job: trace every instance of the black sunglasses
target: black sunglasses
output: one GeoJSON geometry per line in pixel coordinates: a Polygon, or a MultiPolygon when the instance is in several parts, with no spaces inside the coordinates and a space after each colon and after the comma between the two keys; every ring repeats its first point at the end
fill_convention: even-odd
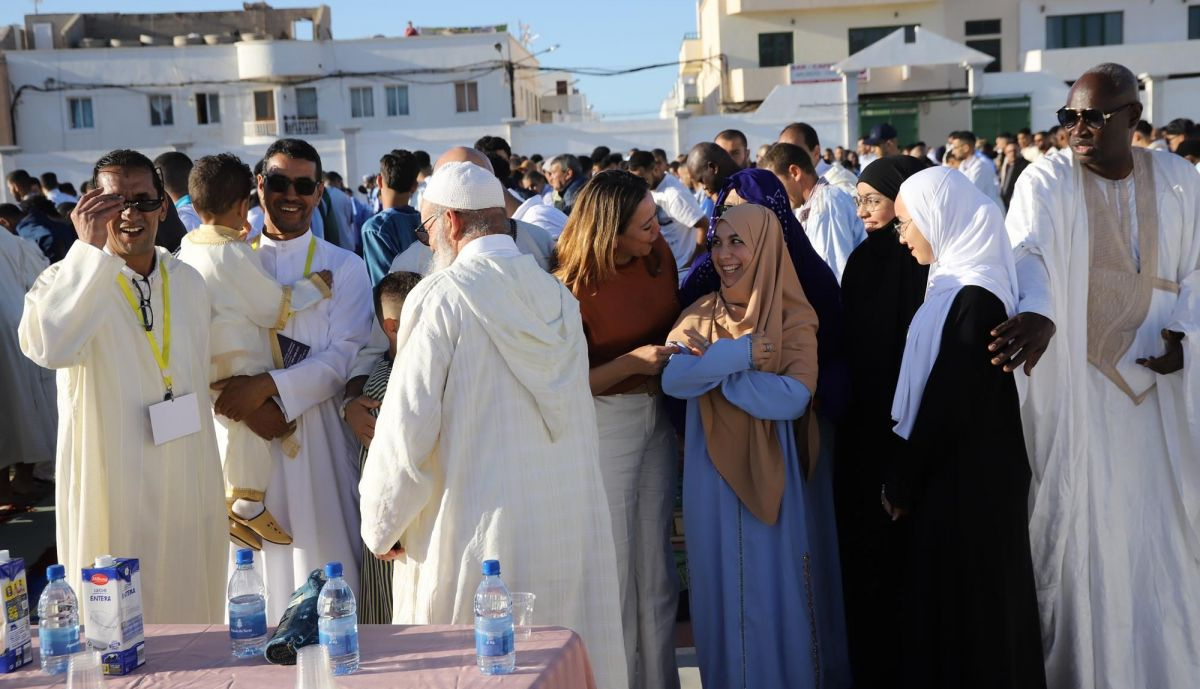
{"type": "Polygon", "coordinates": [[[151,212],[160,209],[164,199],[161,197],[157,198],[149,199],[122,200],[123,211],[134,207],[138,211],[144,213],[151,212]]]}
{"type": "Polygon", "coordinates": [[[1056,114],[1059,125],[1067,129],[1074,129],[1081,117],[1085,126],[1093,130],[1098,130],[1104,127],[1110,118],[1122,110],[1131,107],[1135,103],[1128,103],[1107,112],[1092,108],[1086,109],[1075,109],[1064,107],[1058,110],[1056,114]]]}
{"type": "Polygon", "coordinates": [[[311,196],[316,190],[319,183],[314,179],[303,177],[293,179],[279,173],[272,173],[264,176],[264,184],[267,189],[274,193],[287,193],[290,187],[294,187],[297,194],[303,196],[311,196]]]}
{"type": "Polygon", "coordinates": [[[425,246],[430,246],[429,225],[442,215],[443,211],[434,214],[422,222],[415,228],[414,232],[418,241],[425,246]]]}

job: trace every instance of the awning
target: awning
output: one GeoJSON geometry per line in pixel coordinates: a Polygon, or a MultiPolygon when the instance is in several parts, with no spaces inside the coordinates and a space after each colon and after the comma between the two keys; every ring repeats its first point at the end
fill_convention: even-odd
{"type": "Polygon", "coordinates": [[[984,66],[994,61],[994,57],[918,26],[917,27],[899,29],[851,56],[833,65],[833,69],[844,74],[878,68],[942,66],[940,65],[984,66]],[[906,34],[912,31],[911,42],[906,41],[906,34]]]}

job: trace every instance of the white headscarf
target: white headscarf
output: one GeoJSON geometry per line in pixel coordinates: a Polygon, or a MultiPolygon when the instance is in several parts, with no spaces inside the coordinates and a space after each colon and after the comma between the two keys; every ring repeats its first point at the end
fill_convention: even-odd
{"type": "Polygon", "coordinates": [[[1002,301],[1009,316],[1014,316],[1018,300],[1015,264],[1001,210],[959,171],[945,167],[932,167],[910,177],[900,186],[899,197],[903,198],[913,221],[930,244],[935,260],[930,269],[925,300],[910,324],[899,378],[891,413],[896,423],[894,432],[906,439],[910,436],[919,410],[926,383],[939,352],[944,325],[954,299],[961,288],[972,285],[987,289],[1002,301]]]}

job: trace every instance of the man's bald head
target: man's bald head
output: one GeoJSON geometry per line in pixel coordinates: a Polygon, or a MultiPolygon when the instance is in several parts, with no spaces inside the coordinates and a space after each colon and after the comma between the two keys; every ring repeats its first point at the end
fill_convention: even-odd
{"type": "Polygon", "coordinates": [[[730,156],[721,146],[711,142],[702,142],[694,146],[689,153],[687,159],[687,167],[692,178],[703,186],[708,193],[714,196],[719,193],[730,176],[740,169],[730,156]]]}
{"type": "Polygon", "coordinates": [[[1087,116],[1077,116],[1066,125],[1069,144],[1075,157],[1084,165],[1101,175],[1113,179],[1122,179],[1132,168],[1132,133],[1141,117],[1142,107],[1139,101],[1137,77],[1126,67],[1112,63],[1105,63],[1087,70],[1072,86],[1068,94],[1066,108],[1070,114],[1091,110],[1108,116],[1100,126],[1086,123],[1087,116]]]}
{"type": "Polygon", "coordinates": [[[450,162],[468,162],[488,170],[494,174],[494,170],[490,162],[485,154],[475,149],[462,146],[457,146],[448,150],[436,160],[435,171],[450,162]]]}

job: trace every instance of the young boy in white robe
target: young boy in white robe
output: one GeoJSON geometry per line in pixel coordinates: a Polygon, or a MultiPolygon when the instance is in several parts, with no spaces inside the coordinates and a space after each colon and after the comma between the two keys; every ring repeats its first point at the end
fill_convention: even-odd
{"type": "MultiPolygon", "coordinates": [[[[409,272],[392,272],[385,276],[374,289],[374,303],[376,316],[389,344],[389,350],[375,361],[362,392],[370,401],[369,414],[376,419],[387,389],[396,353],[399,322],[405,299],[422,278],[421,274],[409,272]]],[[[358,609],[358,619],[361,624],[392,624],[392,582],[394,565],[392,561],[377,559],[364,545],[362,565],[360,569],[360,595],[358,609]]],[[[360,474],[365,468],[372,434],[360,437],[360,474]]]]}
{"type": "MultiPolygon", "coordinates": [[[[290,286],[280,286],[265,272],[244,227],[253,181],[252,171],[233,154],[221,154],[197,160],[188,180],[188,191],[202,224],[184,238],[178,258],[195,268],[203,277],[212,303],[211,346],[211,381],[222,381],[231,377],[253,375],[286,366],[285,358],[303,358],[304,346],[280,340],[277,334],[293,313],[313,306],[331,295],[332,274],[326,270],[311,274],[290,286]]],[[[231,540],[246,547],[261,549],[263,540],[288,546],[293,540],[262,503],[274,468],[269,441],[257,436],[245,423],[214,414],[217,438],[223,466],[231,540]]],[[[292,456],[300,449],[293,433],[281,438],[285,454],[292,456]]]]}

